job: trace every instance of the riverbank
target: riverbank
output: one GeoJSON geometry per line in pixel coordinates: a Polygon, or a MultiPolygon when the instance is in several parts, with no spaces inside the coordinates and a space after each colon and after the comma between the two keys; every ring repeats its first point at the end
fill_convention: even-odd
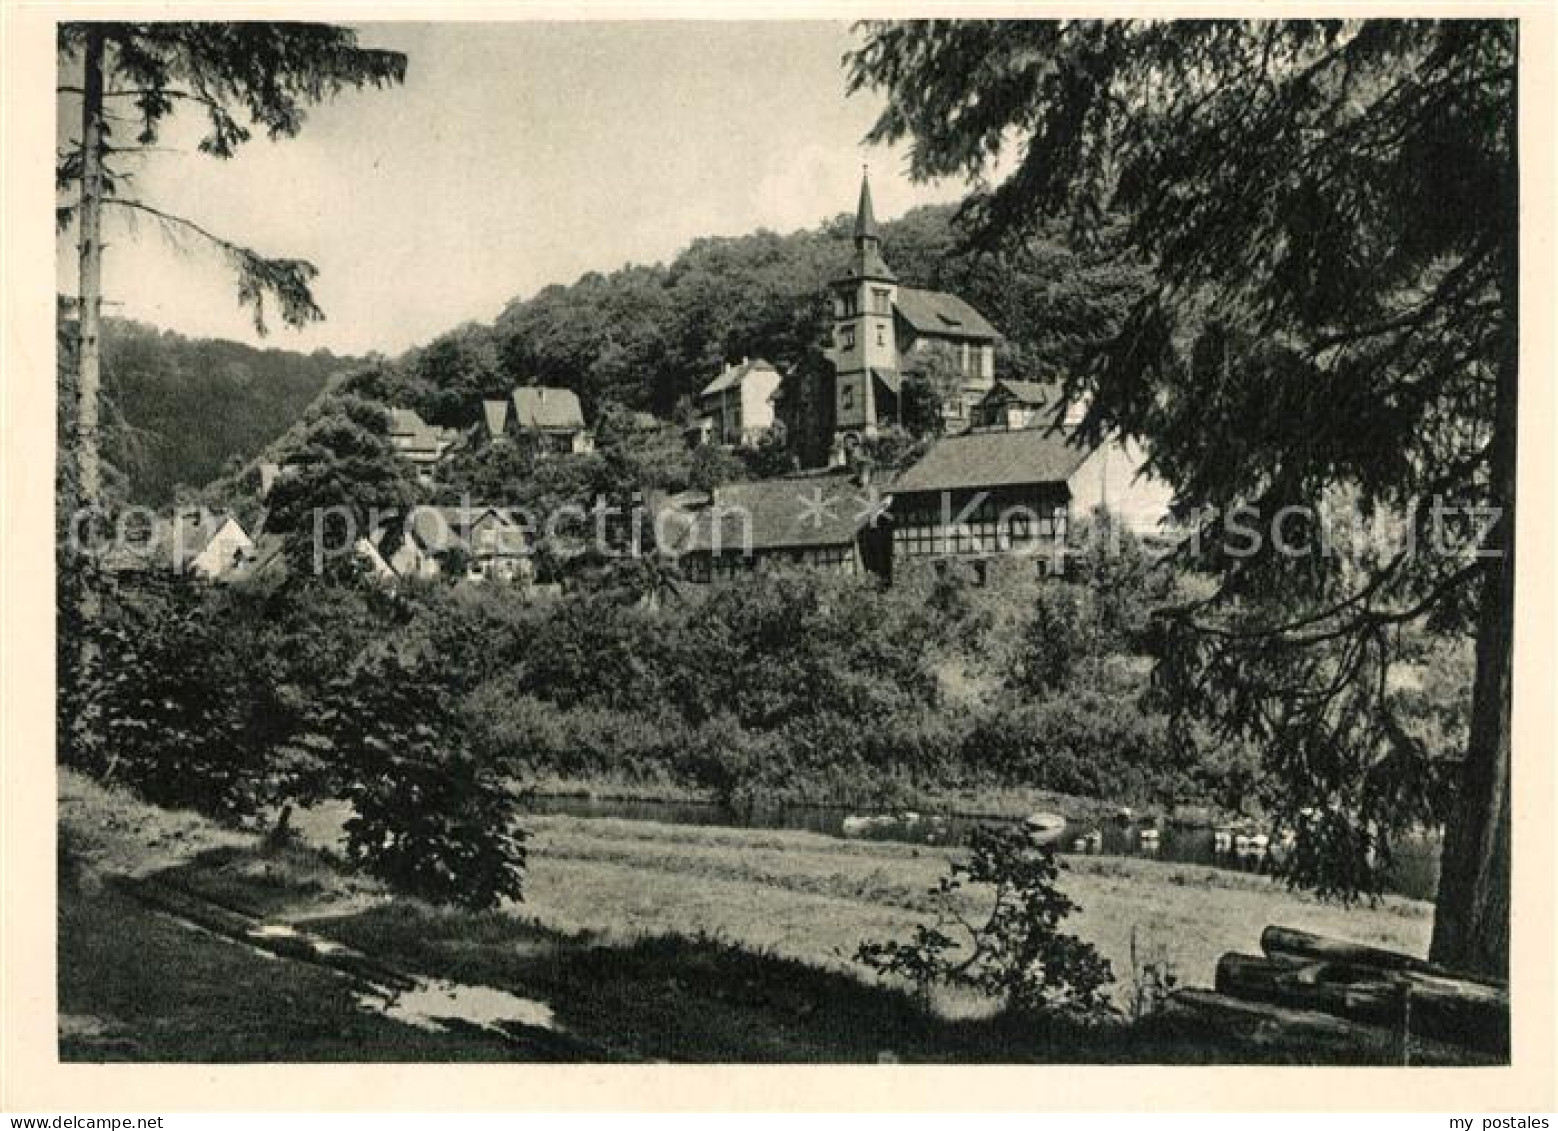
{"type": "MultiPolygon", "coordinates": [[[[842,813],[908,810],[950,818],[1016,820],[1037,812],[1055,812],[1076,823],[1098,824],[1115,816],[1121,805],[1109,801],[1030,788],[984,786],[959,788],[902,788],[872,807],[844,806],[827,790],[800,791],[784,806],[833,809],[842,813]]],[[[524,794],[542,801],[569,801],[614,802],[669,806],[720,806],[716,792],[667,781],[600,776],[587,778],[544,775],[525,781],[524,794]]],[[[1161,820],[1198,828],[1245,819],[1209,804],[1157,805],[1149,803],[1137,806],[1134,813],[1140,820],[1161,820]]]]}
{"type": "MultiPolygon", "coordinates": [[[[1222,1062],[1377,1063],[1390,1049],[1347,1045],[1334,1048],[1207,1030],[1198,1019],[1165,1014],[1137,1024],[1016,1026],[978,1000],[941,996],[927,1014],[901,988],[878,985],[849,959],[862,940],[900,938],[926,914],[925,894],[956,850],[903,844],[848,842],[804,832],[694,827],[556,816],[533,817],[525,903],[482,915],[428,907],[342,869],[316,842],[278,853],[264,851],[257,838],[153,807],[65,773],[61,789],[62,867],[60,922],[61,1050],[66,1060],[264,1060],[282,1046],[297,1060],[533,1059],[545,1043],[518,1044],[483,1026],[418,1027],[366,1005],[362,991],[327,971],[256,951],[252,938],[229,939],[136,898],[136,884],[168,885],[226,918],[242,913],[279,938],[304,930],[413,977],[541,1002],[571,1045],[605,1060],[1222,1062]]],[[[1210,984],[1217,954],[1253,948],[1260,929],[1272,921],[1420,954],[1431,925],[1428,905],[1398,898],[1351,912],[1288,892],[1262,877],[1147,860],[1087,858],[1069,861],[1061,884],[1082,909],[1067,925],[1100,948],[1128,984],[1131,942],[1173,966],[1182,985],[1210,984]]]]}

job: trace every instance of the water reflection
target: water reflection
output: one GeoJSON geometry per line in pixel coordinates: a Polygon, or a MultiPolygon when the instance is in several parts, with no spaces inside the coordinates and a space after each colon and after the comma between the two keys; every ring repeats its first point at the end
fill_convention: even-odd
{"type": "MultiPolygon", "coordinates": [[[[803,830],[841,838],[939,845],[964,843],[972,826],[988,822],[982,819],[912,812],[870,814],[820,806],[786,806],[736,813],[712,803],[635,801],[553,796],[526,798],[526,808],[533,812],[702,826],[803,830]]],[[[1250,828],[1229,826],[1207,827],[1147,822],[1126,811],[1111,821],[1069,823],[1053,843],[1059,852],[1082,855],[1149,857],[1166,861],[1199,864],[1252,873],[1266,872],[1291,844],[1250,828]]],[[[1390,890],[1415,898],[1432,900],[1437,882],[1438,838],[1424,837],[1399,845],[1390,890]]]]}

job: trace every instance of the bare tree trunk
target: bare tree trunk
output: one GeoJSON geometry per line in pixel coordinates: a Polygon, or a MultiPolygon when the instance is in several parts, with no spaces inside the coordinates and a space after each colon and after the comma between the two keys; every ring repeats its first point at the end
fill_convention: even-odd
{"type": "MultiPolygon", "coordinates": [[[[103,167],[104,125],[104,39],[100,30],[88,30],[84,51],[81,192],[79,208],[79,252],[76,435],[77,484],[75,505],[91,516],[86,523],[66,522],[71,537],[83,536],[90,545],[73,548],[79,553],[96,545],[97,512],[103,501],[99,426],[101,289],[101,216],[104,191],[103,167]]],[[[100,599],[89,568],[82,574],[76,600],[82,638],[76,643],[76,679],[84,689],[90,682],[99,656],[93,633],[102,611],[100,599]]],[[[69,723],[71,740],[80,755],[92,750],[94,736],[86,711],[69,723]]],[[[112,779],[118,761],[110,751],[102,779],[112,779]]]]}
{"type": "MultiPolygon", "coordinates": [[[[1485,542],[1485,555],[1476,638],[1476,669],[1468,747],[1454,804],[1446,829],[1430,959],[1438,965],[1508,978],[1511,859],[1511,712],[1513,667],[1518,369],[1516,333],[1509,332],[1499,363],[1490,474],[1492,498],[1500,513],[1485,542]]],[[[1515,317],[1518,290],[1512,276],[1502,295],[1511,319],[1515,317]]]]}
{"type": "Polygon", "coordinates": [[[104,40],[100,30],[88,30],[84,54],[82,129],[82,183],[79,216],[79,323],[77,431],[80,506],[93,509],[102,503],[102,485],[99,436],[101,290],[104,114],[103,107],[104,40]]]}

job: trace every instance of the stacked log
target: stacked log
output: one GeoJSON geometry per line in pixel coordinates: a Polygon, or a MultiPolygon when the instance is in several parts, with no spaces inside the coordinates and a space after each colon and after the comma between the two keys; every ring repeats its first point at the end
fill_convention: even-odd
{"type": "MultiPolygon", "coordinates": [[[[1389,1029],[1396,1033],[1403,1061],[1414,1035],[1506,1058],[1509,1050],[1509,1006],[1507,986],[1493,979],[1446,970],[1409,955],[1272,925],[1262,934],[1262,956],[1228,953],[1217,964],[1216,993],[1226,999],[1327,1015],[1353,1023],[1389,1029]]],[[[1207,1003],[1198,997],[1186,1003],[1205,1007],[1207,1003]]]]}

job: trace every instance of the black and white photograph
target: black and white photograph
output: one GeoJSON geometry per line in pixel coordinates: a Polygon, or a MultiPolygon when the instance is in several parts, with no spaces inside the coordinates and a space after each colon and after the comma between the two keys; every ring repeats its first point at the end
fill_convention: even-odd
{"type": "Polygon", "coordinates": [[[1534,423],[1521,413],[1523,19],[1515,14],[1357,18],[725,18],[357,20],[100,19],[87,7],[54,24],[54,370],[14,374],[54,406],[54,1030],[59,1064],[1111,1065],[1497,1068],[1511,1065],[1514,834],[1517,472],[1534,423]]]}

